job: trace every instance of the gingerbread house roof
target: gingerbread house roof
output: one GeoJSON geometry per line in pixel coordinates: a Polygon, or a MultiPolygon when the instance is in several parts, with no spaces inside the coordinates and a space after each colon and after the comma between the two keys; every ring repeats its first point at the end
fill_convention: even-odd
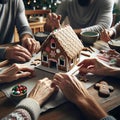
{"type": "Polygon", "coordinates": [[[55,40],[57,40],[62,48],[65,52],[67,56],[71,59],[73,59],[76,55],[80,53],[80,52],[83,48],[84,47],[82,43],[74,31],[71,27],[72,26],[68,25],[66,26],[65,26],[61,28],[54,30],[56,31],[51,32],[47,39],[46,39],[41,47],[41,49],[44,48],[44,44],[45,45],[47,40],[48,40],[50,36],[54,36],[55,40]]]}

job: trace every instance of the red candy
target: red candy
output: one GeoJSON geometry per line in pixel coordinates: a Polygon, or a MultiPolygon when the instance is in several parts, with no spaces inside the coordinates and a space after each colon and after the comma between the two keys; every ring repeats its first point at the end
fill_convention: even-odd
{"type": "Polygon", "coordinates": [[[22,95],[27,92],[27,87],[19,84],[18,85],[12,88],[12,93],[15,95],[22,95]]]}

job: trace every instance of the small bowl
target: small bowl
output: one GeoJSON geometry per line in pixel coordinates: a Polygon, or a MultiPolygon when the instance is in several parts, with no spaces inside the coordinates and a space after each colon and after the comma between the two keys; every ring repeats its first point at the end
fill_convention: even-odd
{"type": "Polygon", "coordinates": [[[120,53],[120,40],[117,40],[116,39],[108,41],[108,44],[110,48],[115,50],[120,53]]]}
{"type": "Polygon", "coordinates": [[[40,42],[41,45],[46,39],[50,33],[48,32],[38,32],[34,34],[36,40],[40,42]]]}
{"type": "Polygon", "coordinates": [[[11,91],[11,99],[18,102],[25,98],[27,95],[27,87],[23,85],[17,84],[19,85],[14,86],[11,91]]]}
{"type": "Polygon", "coordinates": [[[82,32],[80,33],[82,42],[86,44],[92,44],[98,40],[99,38],[99,33],[98,32],[94,32],[90,31],[88,32],[82,32]]]}

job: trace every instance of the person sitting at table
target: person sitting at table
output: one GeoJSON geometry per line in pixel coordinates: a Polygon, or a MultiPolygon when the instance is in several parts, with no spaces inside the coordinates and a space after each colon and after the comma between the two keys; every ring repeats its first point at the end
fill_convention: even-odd
{"type": "Polygon", "coordinates": [[[32,54],[37,53],[40,49],[40,43],[34,39],[34,37],[31,30],[29,26],[29,24],[25,15],[25,10],[24,5],[22,0],[0,0],[0,44],[4,44],[11,43],[13,41],[14,37],[14,33],[15,27],[17,28],[20,40],[21,45],[12,46],[6,47],[0,47],[0,59],[13,59],[19,62],[25,62],[30,60],[32,56],[32,54]]]}
{"type": "Polygon", "coordinates": [[[52,31],[57,28],[60,27],[60,23],[61,23],[66,19],[64,18],[68,17],[69,23],[74,30],[78,35],[83,31],[95,31],[100,33],[103,28],[107,28],[106,29],[110,27],[112,22],[112,14],[114,2],[113,0],[64,0],[58,7],[56,11],[56,13],[50,13],[47,18],[46,23],[44,27],[46,31],[52,31]]]}
{"type": "MultiPolygon", "coordinates": [[[[93,73],[93,74],[101,76],[111,76],[120,78],[120,67],[115,67],[117,68],[108,65],[99,60],[100,59],[94,58],[89,58],[91,59],[86,59],[79,63],[78,66],[80,66],[79,70],[81,74],[93,73]]],[[[120,59],[117,60],[119,61],[117,61],[120,66],[120,59]]]]}
{"type": "Polygon", "coordinates": [[[43,79],[38,81],[36,85],[32,90],[28,96],[28,98],[23,99],[17,106],[15,110],[14,111],[3,118],[0,120],[13,119],[11,118],[17,119],[15,118],[20,119],[37,120],[40,113],[40,107],[51,95],[55,90],[57,85],[60,89],[61,89],[64,95],[69,101],[73,103],[82,111],[84,115],[89,117],[87,118],[93,120],[116,120],[113,117],[108,115],[100,106],[96,101],[88,92],[82,84],[75,76],[71,76],[64,73],[58,73],[54,76],[53,81],[53,82],[47,78],[45,78],[43,79]]]}
{"type": "Polygon", "coordinates": [[[26,98],[21,101],[20,102],[16,107],[15,110],[0,120],[14,120],[12,119],[17,120],[37,120],[41,111],[41,108],[40,108],[45,101],[51,96],[55,89],[54,87],[51,87],[52,81],[47,78],[46,78],[39,80],[34,87],[30,93],[27,98],[26,98]]]}
{"type": "Polygon", "coordinates": [[[104,29],[101,33],[101,38],[100,36],[101,40],[102,40],[106,42],[107,42],[112,39],[120,37],[120,20],[119,22],[114,25],[116,26],[114,26],[109,29],[104,29]]]}
{"type": "Polygon", "coordinates": [[[14,64],[12,65],[6,69],[4,70],[2,70],[4,71],[0,73],[0,84],[3,83],[7,83],[17,80],[21,78],[28,77],[33,77],[34,76],[34,72],[33,68],[31,68],[25,65],[19,64],[14,64]]]}

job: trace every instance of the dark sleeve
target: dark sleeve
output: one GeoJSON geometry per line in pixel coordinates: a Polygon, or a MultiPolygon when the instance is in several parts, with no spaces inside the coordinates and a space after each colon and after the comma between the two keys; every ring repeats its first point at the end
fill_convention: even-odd
{"type": "Polygon", "coordinates": [[[57,8],[56,13],[57,15],[61,15],[61,22],[60,20],[61,24],[65,19],[67,15],[68,17],[67,11],[66,7],[67,9],[67,3],[68,5],[67,1],[62,1],[62,2],[57,8]]]}

